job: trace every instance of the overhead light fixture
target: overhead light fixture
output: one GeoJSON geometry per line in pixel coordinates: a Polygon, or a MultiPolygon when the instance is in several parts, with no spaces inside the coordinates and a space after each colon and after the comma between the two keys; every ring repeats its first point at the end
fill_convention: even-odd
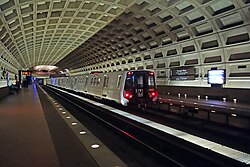
{"type": "Polygon", "coordinates": [[[30,6],[29,4],[25,4],[27,5],[22,5],[21,8],[22,9],[26,8],[30,6]]]}
{"type": "Polygon", "coordinates": [[[24,18],[31,16],[30,15],[30,14],[26,15],[21,16],[24,18]]]}
{"type": "Polygon", "coordinates": [[[41,1],[41,2],[36,3],[39,5],[41,5],[47,3],[45,1],[41,1]]]}
{"type": "Polygon", "coordinates": [[[15,20],[15,19],[11,21],[7,24],[11,24],[15,22],[17,20],[15,20]]]}

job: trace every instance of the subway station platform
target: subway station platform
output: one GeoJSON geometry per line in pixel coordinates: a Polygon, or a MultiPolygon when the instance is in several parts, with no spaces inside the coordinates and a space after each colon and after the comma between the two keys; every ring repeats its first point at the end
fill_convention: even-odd
{"type": "Polygon", "coordinates": [[[35,86],[28,89],[24,89],[18,94],[9,95],[9,96],[0,101],[0,129],[1,127],[0,136],[1,136],[0,143],[0,166],[59,166],[59,161],[55,149],[44,114],[42,108],[37,92],[36,88],[35,86]]]}
{"type": "Polygon", "coordinates": [[[99,166],[95,160],[68,126],[55,110],[57,110],[37,85],[32,85],[28,88],[24,88],[17,95],[16,93],[8,96],[0,101],[0,149],[0,166],[7,167],[25,167],[29,166],[44,167],[71,166],[99,166]]]}

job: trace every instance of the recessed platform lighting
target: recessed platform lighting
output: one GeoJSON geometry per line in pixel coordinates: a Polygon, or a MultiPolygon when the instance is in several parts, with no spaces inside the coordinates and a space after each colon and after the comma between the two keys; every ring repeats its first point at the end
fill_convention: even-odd
{"type": "Polygon", "coordinates": [[[65,110],[64,112],[63,110],[62,114],[66,114],[65,110]]]}
{"type": "Polygon", "coordinates": [[[71,125],[74,126],[78,124],[76,122],[72,122],[71,125]]]}
{"type": "Polygon", "coordinates": [[[238,115],[233,113],[232,112],[231,116],[236,117],[238,115]]]}
{"type": "Polygon", "coordinates": [[[70,119],[72,117],[68,116],[67,115],[66,119],[70,119]]]}
{"type": "Polygon", "coordinates": [[[98,144],[95,144],[91,145],[91,148],[96,149],[100,147],[98,144]]]}
{"type": "Polygon", "coordinates": [[[79,134],[82,135],[86,134],[86,132],[84,131],[80,131],[79,134]]]}
{"type": "Polygon", "coordinates": [[[64,109],[60,108],[58,109],[61,111],[64,109]]]}

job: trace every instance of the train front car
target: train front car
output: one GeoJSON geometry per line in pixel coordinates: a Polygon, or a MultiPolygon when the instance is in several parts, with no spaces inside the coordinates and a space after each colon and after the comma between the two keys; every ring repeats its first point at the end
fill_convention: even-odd
{"type": "Polygon", "coordinates": [[[150,106],[157,101],[158,97],[158,92],[156,88],[156,85],[154,72],[150,71],[128,71],[126,76],[124,89],[123,96],[123,97],[129,101],[128,104],[135,105],[139,108],[144,108],[148,106],[150,106]]]}

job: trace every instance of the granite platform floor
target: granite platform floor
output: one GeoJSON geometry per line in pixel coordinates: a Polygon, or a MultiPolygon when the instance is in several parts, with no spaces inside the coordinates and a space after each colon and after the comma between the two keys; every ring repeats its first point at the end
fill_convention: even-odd
{"type": "Polygon", "coordinates": [[[84,166],[93,167],[98,166],[93,158],[92,158],[73,133],[67,126],[63,120],[56,114],[55,109],[44,94],[39,89],[35,84],[33,85],[29,85],[29,88],[23,88],[18,94],[16,93],[10,95],[0,101],[0,167],[59,167],[57,166],[65,167],[69,166],[71,167],[78,166],[76,167],[84,166]]]}
{"type": "Polygon", "coordinates": [[[55,167],[59,166],[59,162],[56,153],[50,133],[45,118],[39,98],[36,89],[35,85],[28,88],[24,88],[17,94],[15,93],[7,97],[0,101],[0,166],[8,167],[9,166],[26,167],[30,166],[43,167],[47,167],[51,166],[55,167]]]}

